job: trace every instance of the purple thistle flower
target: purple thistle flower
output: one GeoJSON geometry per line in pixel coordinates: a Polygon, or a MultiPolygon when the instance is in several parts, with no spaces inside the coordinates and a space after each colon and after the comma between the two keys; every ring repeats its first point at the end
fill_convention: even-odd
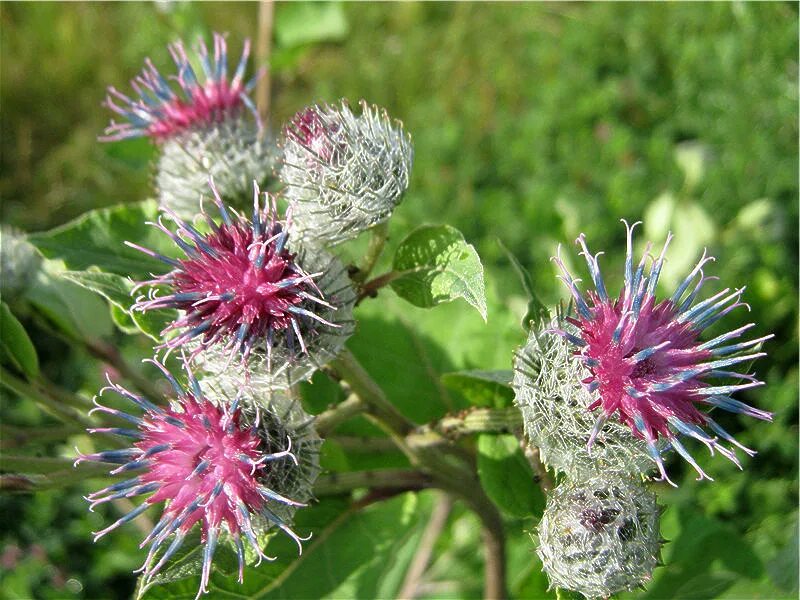
{"type": "Polygon", "coordinates": [[[179,309],[184,313],[161,333],[179,332],[176,336],[165,340],[160,348],[174,349],[189,345],[192,349],[190,358],[213,346],[223,344],[228,361],[239,352],[244,365],[256,345],[270,355],[275,347],[284,346],[288,349],[287,360],[291,361],[301,355],[310,353],[309,346],[318,343],[324,330],[337,330],[342,343],[351,331],[344,320],[333,317],[335,311],[349,305],[352,293],[349,286],[324,294],[316,280],[327,280],[324,271],[309,273],[303,269],[299,255],[288,249],[288,227],[278,219],[276,207],[267,194],[265,207],[261,209],[258,185],[254,184],[253,213],[250,220],[226,208],[211,180],[215,202],[223,221],[218,225],[206,215],[210,232],[204,235],[170,211],[165,210],[176,222],[179,230],[175,234],[160,222],[156,225],[182,249],[186,258],[175,260],[128,242],[130,246],[162,260],[173,267],[172,271],[138,285],[167,286],[171,293],[160,297],[154,288],[147,298],[139,297],[133,308],[142,311],[167,308],[179,309]],[[317,313],[324,310],[326,318],[317,313]]]}
{"type": "Polygon", "coordinates": [[[244,108],[250,111],[258,121],[258,113],[248,94],[254,87],[259,75],[247,81],[243,79],[250,51],[250,41],[246,40],[237,68],[232,78],[228,78],[227,47],[224,37],[218,33],[214,33],[214,52],[212,58],[204,41],[200,39],[196,48],[196,54],[202,70],[200,74],[196,73],[191,64],[183,42],[179,40],[168,47],[177,68],[178,74],[169,78],[177,81],[179,88],[172,85],[159,72],[150,60],[146,58],[144,70],[130,82],[139,98],[131,98],[110,86],[104,105],[124,118],[125,122],[117,123],[112,119],[101,141],[114,141],[137,137],[149,137],[156,141],[162,141],[186,130],[219,122],[233,114],[237,114],[244,108]]]}
{"type": "Polygon", "coordinates": [[[185,390],[163,365],[153,361],[174,388],[175,397],[169,407],[158,406],[112,382],[100,392],[113,391],[145,411],[140,417],[101,405],[95,397],[95,410],[126,420],[134,425],[133,429],[109,428],[89,429],[90,433],[104,433],[124,436],[135,440],[130,448],[81,455],[75,462],[92,461],[118,464],[111,475],[139,471],[137,476],[109,486],[89,495],[90,508],[112,500],[150,494],[138,507],[94,535],[94,541],[163,501],[166,505],[159,521],[139,547],[149,546],[148,556],[139,570],[149,582],[182,546],[191,530],[198,522],[204,547],[200,584],[197,597],[206,592],[214,553],[223,533],[229,535],[238,555],[240,584],[242,582],[245,557],[243,537],[251,544],[259,559],[276,560],[265,555],[257,539],[257,530],[263,523],[280,528],[295,541],[302,553],[302,539],[287,525],[287,510],[306,504],[286,496],[282,488],[275,489],[273,482],[285,480],[285,469],[303,469],[296,453],[304,451],[302,442],[293,449],[292,436],[281,427],[282,439],[276,440],[257,412],[255,419],[248,417],[239,401],[214,403],[205,397],[198,381],[186,366],[190,386],[185,390]]]}
{"type": "Polygon", "coordinates": [[[716,450],[741,468],[733,451],[719,443],[720,437],[752,456],[755,452],[739,443],[705,412],[697,407],[717,408],[771,421],[772,414],[752,407],[730,397],[735,391],[764,385],[752,375],[728,371],[728,367],[764,356],[763,352],[752,353],[753,348],[773,335],[738,343],[728,343],[752,327],[753,322],[703,343],[698,340],[702,331],[738,307],[747,305],[739,300],[744,289],[726,290],[695,304],[695,300],[705,280],[702,267],[714,258],[705,254],[668,299],[657,302],[654,293],[672,235],[670,233],[658,258],[653,258],[649,272],[645,274],[646,259],[649,255],[650,243],[638,266],[634,269],[632,233],[637,223],[630,227],[623,219],[627,229],[627,246],[624,286],[616,300],[608,296],[596,256],[589,253],[583,234],[576,239],[587,262],[595,289],[583,296],[559,256],[552,258],[562,272],[561,279],[572,293],[578,315],[568,319],[577,329],[577,333],[561,329],[552,330],[566,338],[579,348],[578,355],[591,374],[584,382],[598,397],[587,409],[602,408],[588,442],[589,448],[606,421],[616,412],[637,438],[644,439],[663,479],[674,485],[667,477],[657,444],[661,437],[696,469],[700,479],[711,479],[697,464],[679,440],[678,435],[689,436],[705,444],[712,453],[716,450]],[[707,381],[727,378],[748,382],[722,384],[707,381]],[[717,437],[705,433],[702,426],[708,426],[717,437]]]}

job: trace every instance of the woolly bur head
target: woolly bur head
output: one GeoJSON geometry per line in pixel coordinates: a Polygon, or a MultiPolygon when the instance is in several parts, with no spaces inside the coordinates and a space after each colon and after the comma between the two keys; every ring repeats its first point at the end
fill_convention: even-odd
{"type": "Polygon", "coordinates": [[[293,208],[295,232],[319,245],[338,243],[355,237],[361,232],[388,219],[407,188],[413,156],[411,141],[399,122],[392,122],[385,111],[361,101],[361,115],[355,116],[345,101],[339,106],[312,106],[298,113],[284,129],[283,142],[284,161],[280,174],[281,182],[286,185],[285,196],[293,208]]]}
{"type": "Polygon", "coordinates": [[[7,302],[12,302],[25,292],[31,283],[41,262],[41,257],[38,252],[27,240],[24,234],[4,225],[0,229],[0,296],[7,302]]]}
{"type": "Polygon", "coordinates": [[[89,495],[90,508],[115,499],[148,496],[135,509],[95,535],[96,540],[155,505],[165,503],[161,517],[141,545],[150,547],[141,570],[146,582],[156,577],[185,542],[193,528],[199,529],[203,555],[198,596],[206,591],[214,555],[220,542],[230,546],[238,557],[240,582],[245,562],[245,542],[260,559],[275,560],[263,554],[261,539],[266,528],[276,527],[294,539],[302,552],[302,540],[290,527],[289,518],[310,496],[309,490],[318,469],[316,461],[317,443],[304,443],[310,436],[300,433],[292,421],[283,422],[286,413],[252,409],[238,397],[205,396],[200,384],[187,369],[189,386],[184,389],[162,365],[156,364],[171,383],[175,394],[168,406],[159,406],[113,383],[99,393],[111,391],[139,407],[144,414],[133,415],[102,405],[95,399],[96,410],[129,421],[134,428],[103,428],[89,431],[129,437],[133,442],[130,448],[80,456],[75,464],[87,460],[120,464],[110,474],[137,473],[132,477],[89,495]]]}
{"type": "Polygon", "coordinates": [[[233,77],[228,77],[227,45],[223,36],[215,32],[212,57],[205,43],[201,38],[196,47],[196,58],[201,70],[195,71],[182,41],[169,44],[169,50],[177,70],[177,75],[163,76],[148,58],[145,62],[145,69],[130,83],[138,97],[131,98],[109,86],[105,106],[125,119],[120,124],[112,120],[101,140],[110,141],[139,137],[149,137],[157,141],[167,140],[185,131],[205,127],[239,115],[247,109],[258,122],[257,112],[248,95],[255,85],[257,76],[248,81],[244,80],[250,49],[249,39],[245,41],[242,54],[233,77]]]}
{"type": "Polygon", "coordinates": [[[223,223],[219,224],[207,217],[209,233],[203,234],[171,212],[177,226],[176,234],[160,222],[156,225],[184,251],[185,259],[174,260],[135,245],[130,245],[169,264],[173,270],[140,286],[153,286],[148,297],[139,298],[133,308],[142,311],[164,308],[177,308],[183,313],[162,332],[167,337],[161,348],[190,348],[192,357],[207,353],[217,370],[225,370],[237,355],[244,367],[253,353],[266,362],[268,375],[282,375],[282,388],[287,386],[297,364],[314,366],[340,348],[353,329],[351,311],[356,297],[348,281],[343,279],[344,267],[320,251],[291,248],[285,223],[278,221],[275,206],[268,200],[262,209],[260,192],[255,185],[252,218],[247,219],[226,208],[212,183],[212,191],[223,223]]]}
{"type": "MultiPolygon", "coordinates": [[[[700,479],[709,478],[685,448],[679,438],[690,437],[706,445],[712,454],[717,451],[740,467],[734,449],[719,442],[726,441],[752,456],[753,451],[741,445],[701,408],[720,409],[771,421],[772,414],[747,405],[730,397],[736,391],[763,385],[752,374],[736,372],[737,367],[764,355],[756,349],[771,335],[743,342],[731,342],[753,327],[752,323],[701,342],[700,333],[733,310],[747,305],[740,301],[744,288],[732,291],[728,288],[705,300],[696,301],[703,284],[711,278],[703,274],[703,266],[713,259],[705,254],[668,299],[657,301],[654,293],[671,239],[669,235],[658,257],[649,256],[650,244],[636,267],[633,256],[633,227],[626,224],[627,242],[623,289],[616,298],[608,296],[596,255],[590,254],[582,234],[578,239],[594,288],[584,296],[559,256],[553,258],[561,272],[561,279],[572,293],[578,316],[568,319],[576,331],[560,328],[553,331],[572,343],[589,374],[582,382],[598,396],[587,409],[599,409],[595,431],[599,431],[607,419],[615,416],[645,443],[664,480],[668,480],[658,448],[659,439],[667,443],[696,469],[700,479]]],[[[597,436],[591,435],[587,444],[591,447],[597,436]]]]}
{"type": "Polygon", "coordinates": [[[649,580],[659,560],[660,548],[659,522],[660,514],[655,495],[633,479],[605,475],[575,480],[567,479],[549,494],[543,516],[538,527],[539,544],[537,551],[551,586],[579,592],[588,598],[605,598],[617,592],[634,589],[649,580]]]}
{"type": "Polygon", "coordinates": [[[550,334],[551,328],[571,327],[560,319],[554,319],[548,329],[544,323],[531,329],[527,342],[515,355],[513,386],[515,390],[515,402],[522,412],[525,432],[531,444],[539,449],[541,459],[548,466],[572,476],[593,470],[610,470],[621,473],[645,473],[654,468],[645,443],[634,436],[628,427],[613,420],[605,421],[597,432],[593,432],[595,420],[588,408],[595,396],[580,382],[588,376],[587,368],[579,361],[575,360],[573,348],[565,339],[550,334]],[[586,445],[593,434],[595,438],[591,449],[586,445]]]}
{"type": "Polygon", "coordinates": [[[161,145],[161,154],[157,163],[156,182],[160,204],[163,208],[173,211],[183,219],[190,221],[201,212],[200,199],[207,194],[209,177],[213,178],[222,197],[238,209],[245,207],[249,202],[250,191],[254,181],[267,184],[274,180],[274,173],[279,161],[279,153],[275,141],[244,116],[233,116],[228,119],[202,128],[188,130],[164,141],[161,145]]]}

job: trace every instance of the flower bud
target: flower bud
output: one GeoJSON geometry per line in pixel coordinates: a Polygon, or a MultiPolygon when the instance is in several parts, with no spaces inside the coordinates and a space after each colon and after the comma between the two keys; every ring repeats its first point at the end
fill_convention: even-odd
{"type": "Polygon", "coordinates": [[[659,560],[660,548],[660,510],[656,503],[656,496],[635,479],[606,473],[576,480],[567,479],[549,494],[546,507],[538,528],[539,545],[537,551],[551,586],[579,592],[588,598],[606,598],[615,593],[636,588],[649,580],[659,560]]]}
{"type": "Polygon", "coordinates": [[[363,231],[388,219],[399,202],[408,185],[413,156],[411,141],[399,121],[392,122],[385,111],[361,101],[361,115],[356,116],[345,101],[339,106],[312,106],[298,113],[283,130],[283,164],[280,174],[281,182],[286,186],[285,195],[293,210],[293,229],[297,234],[319,245],[336,244],[355,237],[363,231]]]}

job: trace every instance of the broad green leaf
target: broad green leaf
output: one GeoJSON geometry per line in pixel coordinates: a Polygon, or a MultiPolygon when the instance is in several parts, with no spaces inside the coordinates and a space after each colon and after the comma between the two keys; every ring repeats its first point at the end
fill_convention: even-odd
{"type": "Polygon", "coordinates": [[[60,261],[46,260],[33,282],[25,294],[25,298],[41,313],[57,327],[71,336],[86,339],[97,338],[112,334],[113,328],[102,300],[93,293],[61,277],[64,270],[63,265],[60,261]]]}
{"type": "Polygon", "coordinates": [[[511,370],[493,371],[471,370],[443,374],[441,378],[442,383],[450,389],[459,392],[473,405],[500,408],[509,406],[513,403],[514,393],[510,384],[514,374],[511,370]]]}
{"type": "Polygon", "coordinates": [[[480,259],[474,247],[466,242],[459,230],[447,225],[435,226],[425,225],[413,230],[400,244],[393,258],[393,270],[401,275],[390,284],[397,294],[415,306],[426,308],[461,298],[477,309],[486,322],[487,308],[483,269],[480,259]]]}
{"type": "Polygon", "coordinates": [[[348,25],[341,2],[289,2],[276,5],[275,24],[274,28],[277,45],[280,49],[286,49],[308,44],[330,41],[339,41],[344,39],[348,32],[348,25]]]}
{"type": "Polygon", "coordinates": [[[67,271],[62,274],[64,278],[101,295],[108,300],[112,307],[123,313],[116,312],[115,322],[122,321],[123,329],[128,328],[128,321],[123,319],[123,315],[127,315],[129,321],[138,329],[156,341],[161,341],[160,333],[168,323],[175,319],[176,312],[172,310],[149,311],[144,313],[131,310],[132,300],[131,295],[134,285],[129,279],[112,273],[105,273],[94,269],[85,271],[67,271]]]}
{"type": "Polygon", "coordinates": [[[505,512],[513,516],[524,517],[541,514],[544,507],[544,495],[534,480],[534,475],[520,448],[518,439],[512,435],[481,434],[478,438],[478,472],[482,486],[491,499],[505,512]]]}
{"type": "Polygon", "coordinates": [[[138,279],[149,279],[150,272],[165,272],[167,265],[123,243],[128,241],[166,255],[176,255],[176,250],[168,236],[146,222],[155,222],[158,217],[158,205],[153,199],[138,203],[121,205],[91,211],[64,225],[48,232],[29,235],[29,240],[48,258],[62,259],[69,270],[85,270],[94,265],[103,271],[138,279]]]}
{"type": "Polygon", "coordinates": [[[525,331],[529,330],[532,322],[538,322],[548,316],[549,312],[547,308],[538,297],[534,290],[534,284],[530,274],[523,266],[515,255],[498,239],[498,243],[510,261],[515,272],[518,276],[524,291],[528,300],[527,309],[522,321],[522,326],[525,331]]]}
{"type": "Polygon", "coordinates": [[[5,302],[0,302],[0,347],[4,359],[8,361],[16,368],[22,372],[30,379],[39,375],[39,364],[36,350],[30,338],[22,325],[13,314],[5,302]]]}
{"type": "Polygon", "coordinates": [[[653,580],[643,597],[655,599],[672,598],[704,598],[716,596],[732,585],[736,579],[729,574],[737,574],[739,579],[756,579],[764,575],[764,566],[746,539],[728,525],[693,510],[683,508],[666,512],[662,520],[662,531],[671,541],[664,546],[663,555],[668,568],[656,569],[653,580]]]}

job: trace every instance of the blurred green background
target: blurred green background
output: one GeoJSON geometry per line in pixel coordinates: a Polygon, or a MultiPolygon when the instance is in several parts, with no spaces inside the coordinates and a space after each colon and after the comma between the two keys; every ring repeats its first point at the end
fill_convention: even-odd
{"type": "MultiPolygon", "coordinates": [[[[731,417],[722,421],[744,443],[760,450],[741,472],[720,458],[701,462],[718,481],[696,483],[688,471],[679,490],[663,492],[666,563],[644,597],[790,598],[797,595],[798,319],[798,15],[795,3],[589,4],[277,4],[272,59],[272,124],[275,128],[309,102],[364,98],[385,107],[414,135],[415,163],[410,188],[391,225],[394,244],[419,223],[446,223],[459,227],[484,260],[490,299],[488,327],[459,304],[424,313],[393,301],[389,292],[381,296],[401,322],[415,321],[450,368],[509,368],[513,347],[524,340],[518,321],[524,310],[523,294],[498,238],[523,262],[546,302],[564,297],[548,259],[561,242],[576,270],[581,267],[570,243],[582,231],[593,249],[607,252],[601,260],[612,289],[620,283],[625,231],[618,219],[643,220],[647,240],[662,241],[670,229],[675,235],[662,290],[668,290],[706,247],[718,258],[710,273],[721,276],[719,287],[748,285],[745,297],[752,311],[731,314],[726,330],[754,320],[756,334],[776,333],[755,369],[768,385],[741,398],[776,414],[773,425],[731,417]]],[[[95,141],[110,116],[100,105],[108,84],[125,91],[147,55],[168,72],[167,42],[225,31],[235,55],[244,36],[256,38],[257,3],[2,3],[0,95],[0,192],[3,221],[27,231],[46,230],[94,208],[150,197],[153,150],[145,140],[103,145],[95,141]]],[[[0,595],[11,598],[129,597],[134,581],[130,572],[142,558],[135,535],[115,535],[93,546],[89,533],[111,513],[87,514],[81,486],[33,495],[0,495],[0,563],[4,572],[0,595]]],[[[46,373],[62,385],[91,394],[100,374],[79,354],[29,324],[46,373]]],[[[446,595],[469,598],[480,593],[480,579],[467,543],[454,534],[448,563],[436,568],[458,585],[446,595]]],[[[7,425],[48,425],[32,405],[5,397],[1,413],[7,425]]],[[[535,556],[520,525],[510,567],[538,572],[535,556]]],[[[523,598],[537,595],[520,570],[512,589],[523,598]]],[[[125,353],[147,356],[147,342],[124,342],[125,353]]],[[[43,451],[70,456],[71,448],[57,446],[43,451]]],[[[375,318],[378,309],[365,307],[363,319],[375,318]]],[[[671,472],[684,474],[685,466],[674,460],[671,472]]],[[[100,333],[122,345],[110,327],[100,333]]]]}

